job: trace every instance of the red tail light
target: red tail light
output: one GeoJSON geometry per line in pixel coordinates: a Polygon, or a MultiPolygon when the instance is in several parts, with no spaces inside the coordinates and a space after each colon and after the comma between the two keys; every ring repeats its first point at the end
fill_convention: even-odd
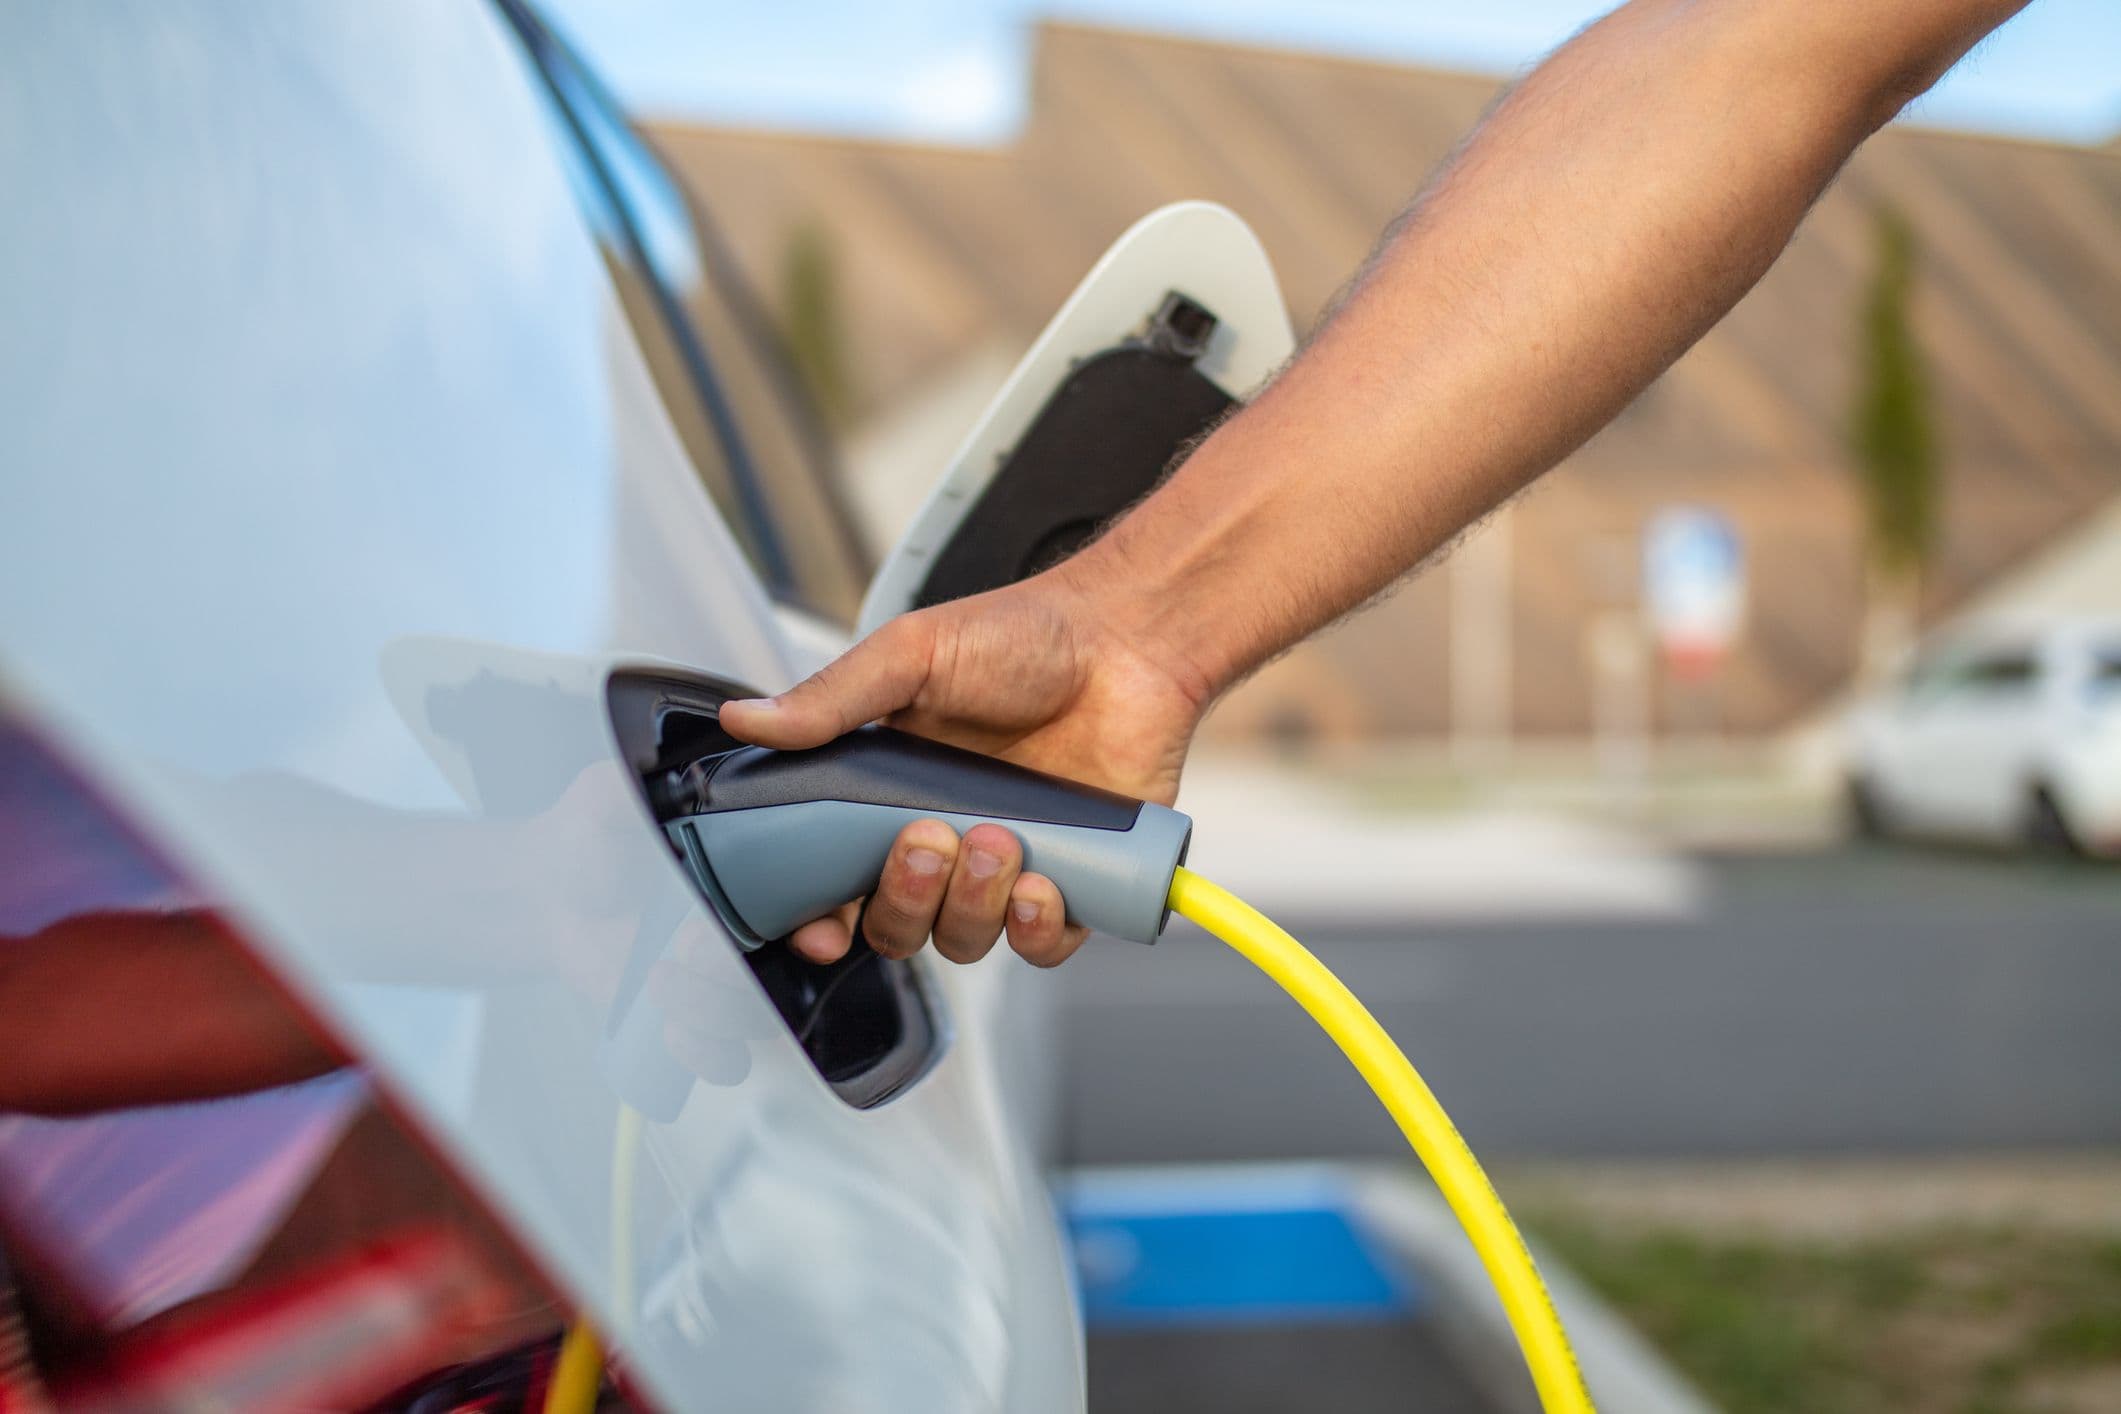
{"type": "Polygon", "coordinates": [[[104,1409],[533,1408],[567,1311],[504,1230],[415,1133],[369,1074],[284,992],[235,930],[65,766],[18,725],[0,716],[0,1414],[64,1407],[104,1409]]]}

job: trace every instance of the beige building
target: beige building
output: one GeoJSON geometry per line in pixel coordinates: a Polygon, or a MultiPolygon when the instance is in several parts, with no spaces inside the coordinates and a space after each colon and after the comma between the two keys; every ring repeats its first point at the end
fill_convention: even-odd
{"type": "MultiPolygon", "coordinates": [[[[1626,413],[1442,567],[1263,674],[1218,715],[1217,731],[1324,735],[1576,736],[1643,703],[1664,730],[1772,731],[1844,686],[1854,664],[1862,604],[1861,516],[1843,450],[1861,299],[1874,258],[1874,211],[1888,202],[1914,223],[1922,247],[1913,325],[1926,359],[1945,457],[1946,516],[1924,612],[1942,614],[2121,493],[2121,152],[1892,129],[1870,144],[1822,201],[1761,287],[1626,413]],[[1735,653],[1707,687],[1682,688],[1636,658],[1637,567],[1645,518],[1674,502],[1719,508],[1739,526],[1751,568],[1746,623],[1735,653]]],[[[1186,196],[1220,200],[1251,221],[1275,262],[1299,329],[1315,317],[1388,219],[1496,94],[1492,79],[1093,28],[1046,24],[1038,30],[1029,121],[1017,140],[993,150],[962,150],[660,125],[655,138],[704,197],[762,289],[775,291],[791,238],[807,227],[826,235],[841,291],[859,441],[887,415],[948,446],[954,430],[1106,245],[1143,211],[1186,196]]]]}

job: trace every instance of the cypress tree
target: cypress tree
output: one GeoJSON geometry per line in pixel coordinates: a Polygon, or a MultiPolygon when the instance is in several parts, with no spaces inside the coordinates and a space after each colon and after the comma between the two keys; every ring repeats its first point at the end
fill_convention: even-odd
{"type": "Polygon", "coordinates": [[[837,275],[833,250],[828,235],[815,223],[799,226],[787,239],[781,270],[783,333],[791,358],[828,425],[844,429],[853,411],[840,317],[837,275]]]}
{"type": "Polygon", "coordinates": [[[1908,309],[1915,271],[1915,239],[1910,225],[1895,210],[1881,209],[1876,224],[1877,265],[1862,314],[1863,364],[1850,441],[1867,503],[1869,551],[1878,568],[1892,578],[1916,581],[1927,565],[1935,538],[1938,494],[1937,447],[1926,377],[1910,325],[1908,309]]]}
{"type": "Polygon", "coordinates": [[[1938,439],[1933,424],[1928,383],[1908,315],[1916,268],[1916,240],[1911,226],[1896,210],[1881,207],[1876,216],[1877,265],[1860,316],[1861,359],[1849,439],[1865,505],[1869,597],[1860,656],[1865,674],[1876,679],[1897,661],[1915,634],[1921,581],[1934,549],[1939,511],[1938,439]]]}

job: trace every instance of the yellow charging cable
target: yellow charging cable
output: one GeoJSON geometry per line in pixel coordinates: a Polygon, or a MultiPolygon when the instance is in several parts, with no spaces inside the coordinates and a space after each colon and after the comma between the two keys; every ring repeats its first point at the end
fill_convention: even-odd
{"type": "MultiPolygon", "coordinates": [[[[632,1203],[643,1132],[643,1116],[629,1105],[621,1105],[617,1118],[613,1148],[610,1223],[612,1285],[619,1312],[620,1336],[624,1335],[634,1289],[635,1274],[633,1254],[632,1203]]],[[[565,1330],[545,1392],[541,1414],[592,1414],[600,1398],[605,1367],[602,1345],[587,1320],[578,1317],[565,1330]]]]}
{"type": "Polygon", "coordinates": [[[542,1414],[587,1414],[595,1409],[600,1395],[603,1373],[603,1357],[599,1341],[587,1322],[579,1318],[569,1325],[563,1337],[545,1393],[542,1414]]]}
{"type": "Polygon", "coordinates": [[[1386,1031],[1351,992],[1295,938],[1223,888],[1182,867],[1176,871],[1169,893],[1169,906],[1234,948],[1269,976],[1305,1010],[1343,1051],[1395,1120],[1456,1215],[1482,1261],[1524,1355],[1542,1405],[1549,1414],[1587,1414],[1594,1409],[1569,1343],[1536,1266],[1501,1200],[1445,1111],[1386,1031]]]}
{"type": "MultiPolygon", "coordinates": [[[[1223,888],[1181,866],[1169,889],[1168,906],[1242,953],[1297,1001],[1348,1057],[1399,1126],[1470,1238],[1500,1298],[1546,1414],[1593,1414],[1594,1407],[1545,1285],[1506,1208],[1447,1114],[1390,1036],[1346,986],[1295,938],[1223,888]]],[[[597,1405],[604,1359],[597,1338],[586,1322],[578,1320],[567,1330],[548,1386],[542,1414],[589,1414],[597,1405]]],[[[631,1198],[642,1127],[639,1113],[622,1106],[614,1141],[612,1229],[614,1290],[623,1302],[632,1292],[631,1198]]]]}

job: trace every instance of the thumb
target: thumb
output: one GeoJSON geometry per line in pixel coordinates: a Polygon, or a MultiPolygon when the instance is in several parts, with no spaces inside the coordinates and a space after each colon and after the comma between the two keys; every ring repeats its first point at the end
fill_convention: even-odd
{"type": "Polygon", "coordinates": [[[802,682],[773,698],[727,700],[719,709],[720,723],[739,740],[779,749],[798,749],[818,746],[854,728],[886,716],[910,704],[928,679],[932,636],[912,619],[897,619],[885,625],[802,682]]]}

